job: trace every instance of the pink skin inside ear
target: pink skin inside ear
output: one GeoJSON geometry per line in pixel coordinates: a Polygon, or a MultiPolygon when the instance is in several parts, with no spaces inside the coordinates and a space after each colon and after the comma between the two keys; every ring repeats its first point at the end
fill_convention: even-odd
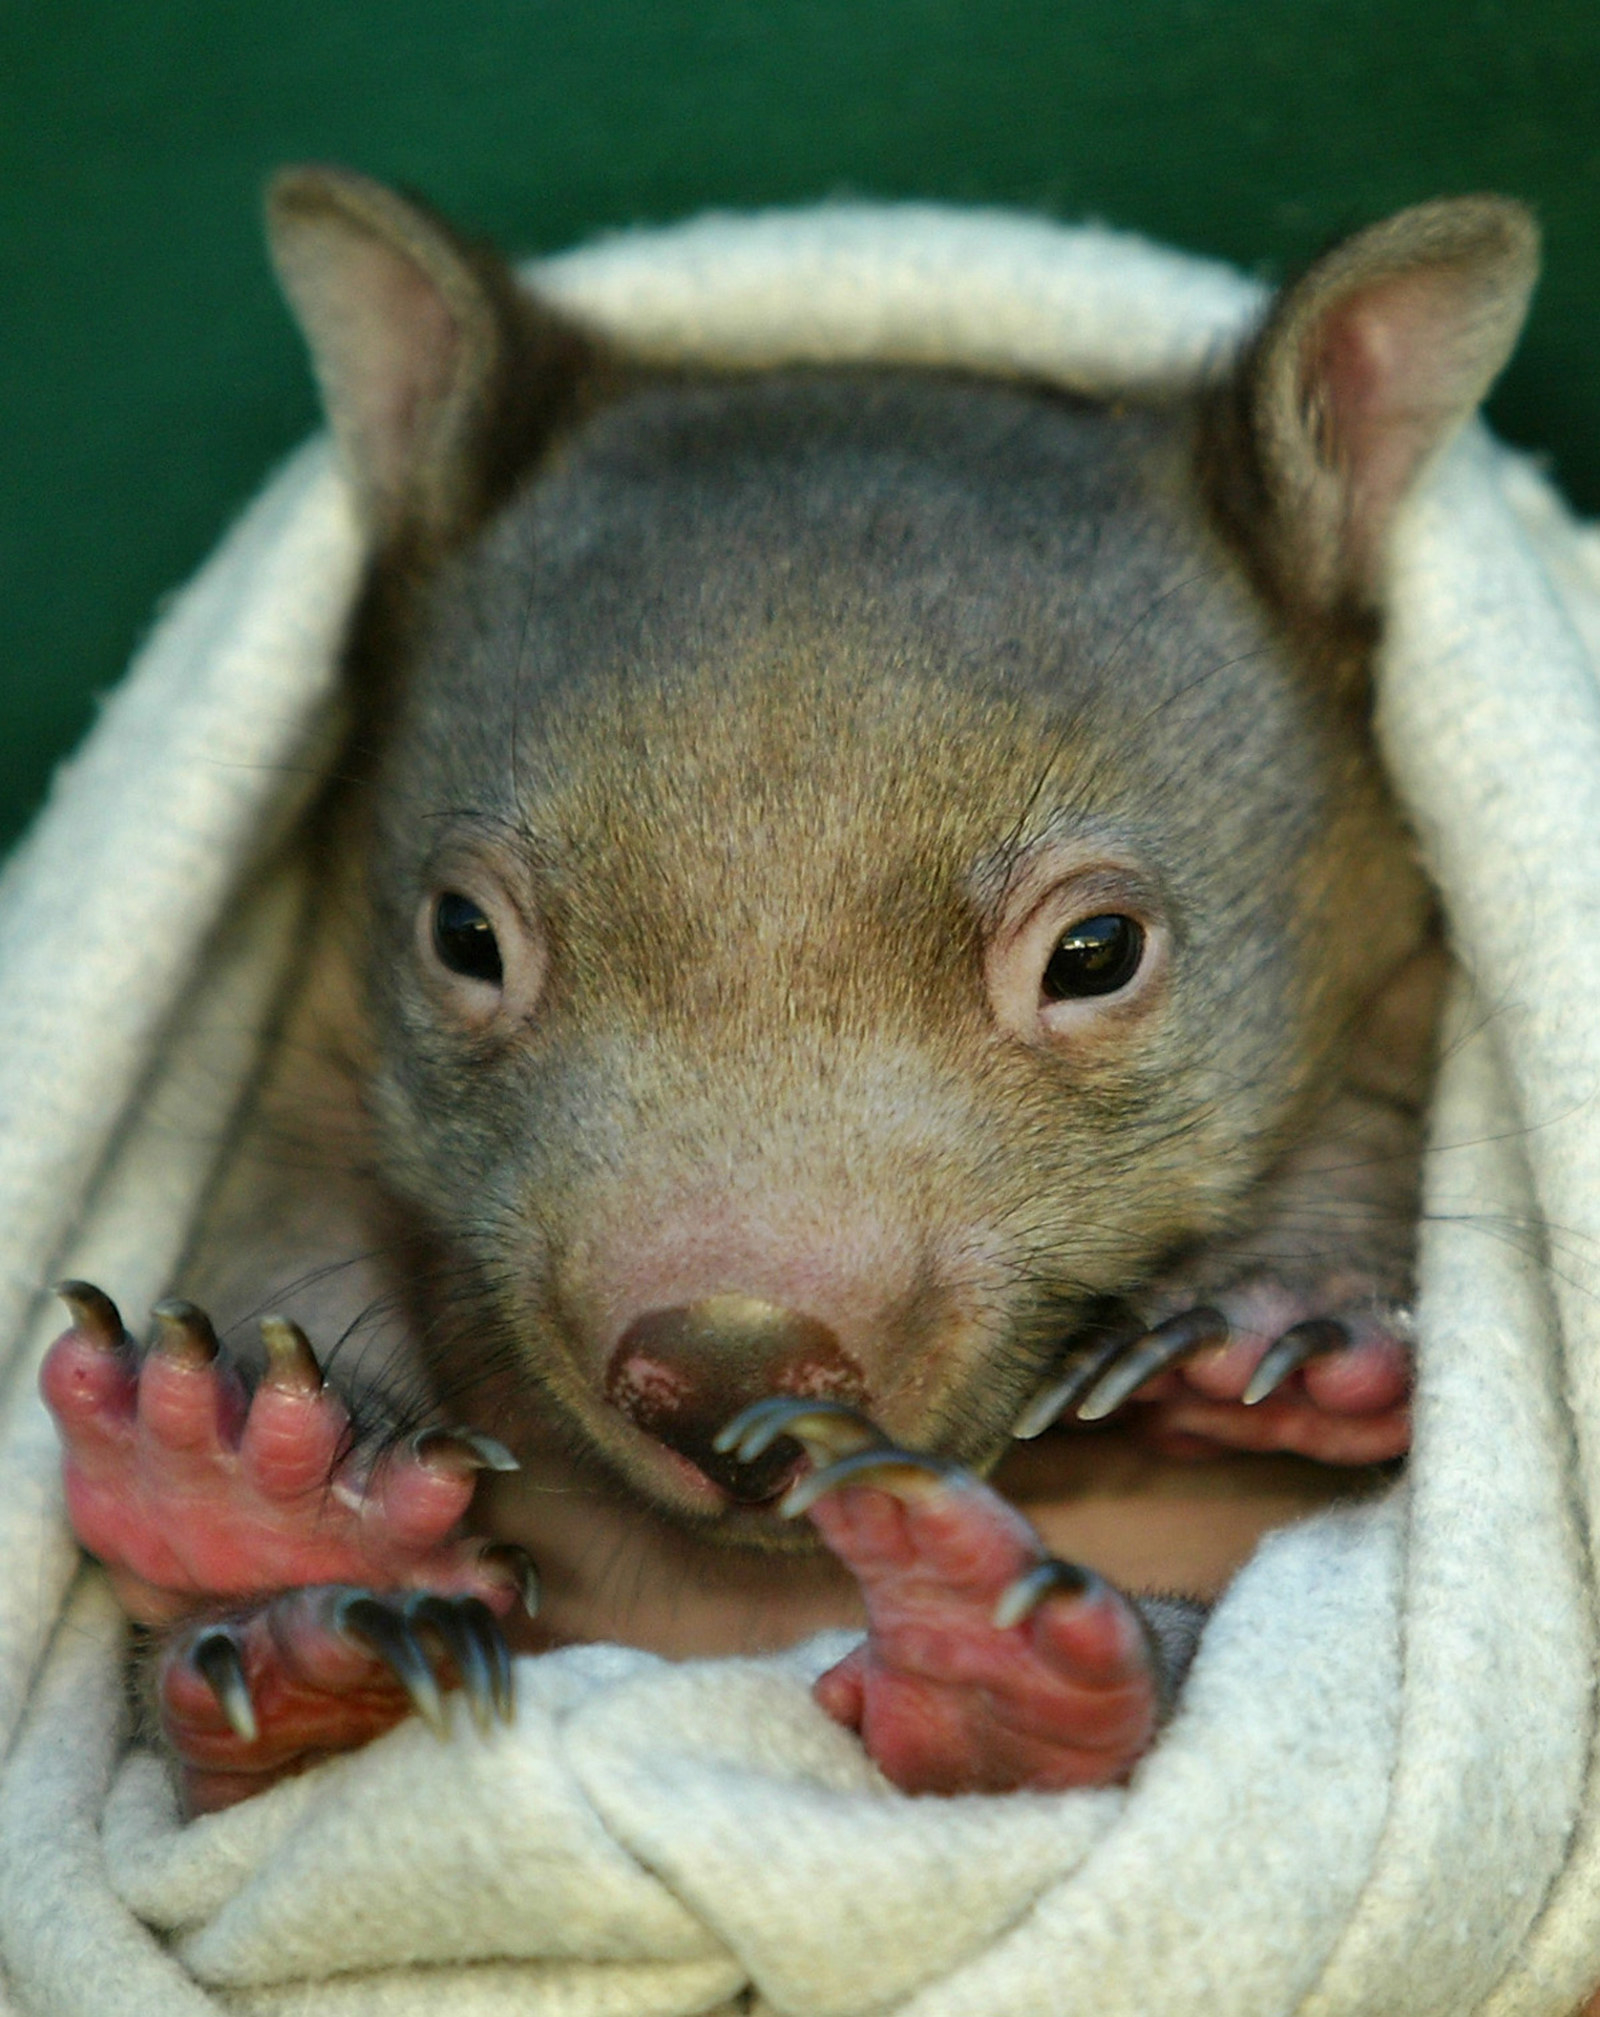
{"type": "Polygon", "coordinates": [[[1422,462],[1460,410],[1464,396],[1462,380],[1471,363],[1451,354],[1465,277],[1449,269],[1430,268],[1378,282],[1331,306],[1301,368],[1300,399],[1323,463],[1344,475],[1350,494],[1349,534],[1364,564],[1374,560],[1395,511],[1422,462]]]}

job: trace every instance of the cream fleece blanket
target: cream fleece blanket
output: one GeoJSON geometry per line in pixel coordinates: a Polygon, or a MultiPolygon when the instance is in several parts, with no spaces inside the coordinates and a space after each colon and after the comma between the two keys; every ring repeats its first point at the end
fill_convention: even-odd
{"type": "MultiPolygon", "coordinates": [[[[87,2017],[438,2012],[650,2017],[739,2009],[799,2017],[1092,2017],[1564,2013],[1600,1981],[1600,1780],[1592,1760],[1593,1558],[1600,1476],[1600,536],[1577,528],[1534,472],[1474,429],[1440,464],[1403,526],[1379,714],[1387,754],[1444,893],[1468,973],[1437,1106],[1428,1181],[1415,1456],[1404,1495],[1279,1534],[1238,1578],[1214,1616],[1173,1725],[1127,1791],[937,1800],[896,1794],[807,1697],[827,1646],[771,1660],[674,1665],[633,1650],[592,1646],[519,1662],[516,1728],[441,1744],[417,1724],[224,1814],[180,1827],[158,1766],[121,1752],[118,1618],[96,1571],[82,1569],[61,1523],[52,1432],[32,1391],[37,1357],[63,1319],[42,1286],[65,1273],[98,1279],[135,1314],[164,1290],[276,995],[299,894],[293,826],[334,730],[333,660],[359,557],[348,502],[319,445],[294,459],[169,611],[0,885],[0,1722],[0,1952],[13,2009],[87,2017]]],[[[702,222],[602,243],[539,268],[544,287],[651,356],[740,362],[887,358],[1041,376],[1098,392],[1176,385],[1208,366],[1258,309],[1258,290],[1232,273],[1118,236],[984,213],[864,206],[702,222]]]]}

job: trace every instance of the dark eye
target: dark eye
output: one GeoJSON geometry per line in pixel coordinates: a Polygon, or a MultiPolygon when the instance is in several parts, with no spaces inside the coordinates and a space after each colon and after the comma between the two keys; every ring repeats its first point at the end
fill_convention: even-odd
{"type": "Polygon", "coordinates": [[[1042,994],[1051,1002],[1110,994],[1129,984],[1138,970],[1145,945],[1145,931],[1136,920],[1120,913],[1090,917],[1073,925],[1057,943],[1045,967],[1040,983],[1042,994]]]}
{"type": "Polygon", "coordinates": [[[503,966],[499,945],[486,914],[469,898],[454,892],[441,895],[435,905],[432,943],[445,968],[462,975],[499,986],[503,979],[503,966]]]}

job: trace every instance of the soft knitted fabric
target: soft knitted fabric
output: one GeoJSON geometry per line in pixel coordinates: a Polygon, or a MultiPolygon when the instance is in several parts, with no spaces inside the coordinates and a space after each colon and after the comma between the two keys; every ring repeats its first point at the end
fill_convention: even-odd
{"type": "MultiPolygon", "coordinates": [[[[1384,750],[1445,899],[1462,968],[1427,1169],[1415,1451],[1403,1491],[1272,1536],[1219,1603],[1172,1724],[1126,1790],[918,1800],[895,1793],[807,1694],[831,1648],[820,1641],[781,1658],[680,1664],[606,1645],[518,1661],[516,1727],[481,1738],[460,1714],[447,1744],[412,1720],[365,1750],[185,1827],[157,1761],[124,1751],[117,1610],[66,1534],[35,1365],[62,1320],[44,1285],[68,1273],[99,1280],[134,1314],[164,1291],[279,996],[304,884],[295,824],[336,731],[336,650],[361,558],[346,494],[321,445],[294,458],[169,611],[0,883],[0,1947],[11,2009],[76,2017],[536,2012],[543,2017],[675,2017],[732,2009],[804,2017],[1175,2017],[1560,2015],[1600,1981],[1600,1788],[1592,1772],[1593,1560],[1600,1473],[1600,537],[1575,525],[1538,475],[1475,428],[1440,461],[1400,528],[1378,710],[1384,750]]],[[[1231,272],[1103,231],[925,207],[836,206],[639,233],[544,263],[539,284],[646,356],[739,364],[866,359],[963,366],[1110,393],[1179,387],[1226,354],[1259,308],[1259,290],[1231,272]]]]}

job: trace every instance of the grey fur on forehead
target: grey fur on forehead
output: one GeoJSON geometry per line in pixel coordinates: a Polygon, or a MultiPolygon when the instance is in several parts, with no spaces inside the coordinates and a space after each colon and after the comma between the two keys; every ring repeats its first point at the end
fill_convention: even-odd
{"type": "Polygon", "coordinates": [[[574,689],[708,670],[720,659],[808,652],[818,681],[876,669],[902,681],[947,683],[1075,712],[1128,686],[1134,658],[1145,701],[1236,664],[1263,643],[1263,620],[1194,497],[1185,411],[1112,413],[1045,391],[974,383],[947,376],[850,371],[654,386],[626,397],[581,428],[448,572],[430,619],[435,676],[499,712],[549,706],[574,689]]]}
{"type": "Polygon", "coordinates": [[[1002,890],[1020,849],[1047,842],[1090,844],[1140,861],[1177,928],[1252,954],[1267,1022],[1283,1013],[1275,985],[1286,917],[1329,781],[1310,724],[1321,709],[1196,498],[1190,409],[1106,410],[1055,393],[931,374],[845,371],[667,383],[634,392],[581,426],[443,575],[428,612],[395,753],[390,859],[399,867],[447,840],[459,808],[521,830],[548,873],[598,872],[607,856],[656,863],[681,907],[704,895],[698,861],[724,850],[735,827],[752,857],[807,911],[829,860],[882,876],[897,858],[982,905],[1002,890]],[[915,772],[940,783],[906,796],[915,772]]]}

